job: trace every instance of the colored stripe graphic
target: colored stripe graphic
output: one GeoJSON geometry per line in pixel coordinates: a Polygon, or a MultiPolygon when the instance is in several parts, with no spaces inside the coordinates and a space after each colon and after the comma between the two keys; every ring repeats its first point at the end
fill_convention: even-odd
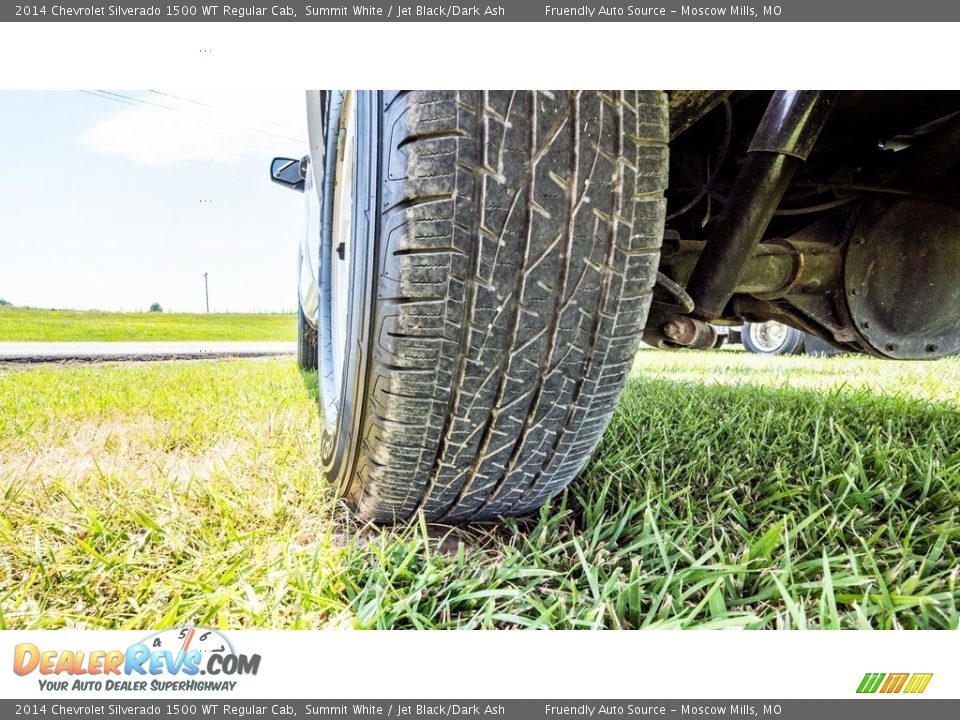
{"type": "Polygon", "coordinates": [[[906,693],[923,693],[932,678],[933,673],[916,673],[911,676],[911,679],[904,691],[906,693]]]}
{"type": "Polygon", "coordinates": [[[871,694],[875,693],[890,694],[904,693],[915,694],[923,693],[931,680],[933,673],[866,673],[855,691],[859,694],[871,694]]]}
{"type": "Polygon", "coordinates": [[[881,682],[886,675],[883,673],[866,673],[857,690],[857,693],[875,693],[879,687],[881,682]]]}
{"type": "Polygon", "coordinates": [[[908,673],[891,673],[888,676],[886,681],[879,692],[883,693],[899,693],[906,681],[909,675],[908,673]]]}

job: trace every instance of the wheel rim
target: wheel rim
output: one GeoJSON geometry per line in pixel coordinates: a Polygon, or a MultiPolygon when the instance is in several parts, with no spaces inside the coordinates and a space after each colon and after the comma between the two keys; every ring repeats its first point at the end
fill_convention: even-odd
{"type": "Polygon", "coordinates": [[[785,344],[788,333],[788,327],[781,323],[773,321],[762,323],[751,323],[749,326],[749,336],[754,345],[764,352],[772,352],[777,350],[785,344]]]}
{"type": "Polygon", "coordinates": [[[351,266],[353,257],[354,203],[357,144],[357,117],[355,93],[347,91],[344,96],[340,114],[336,154],[332,171],[334,187],[330,212],[330,231],[322,237],[321,256],[320,307],[321,317],[319,342],[323,349],[319,358],[319,367],[323,418],[328,430],[336,427],[341,409],[345,358],[349,333],[348,326],[351,266]]]}

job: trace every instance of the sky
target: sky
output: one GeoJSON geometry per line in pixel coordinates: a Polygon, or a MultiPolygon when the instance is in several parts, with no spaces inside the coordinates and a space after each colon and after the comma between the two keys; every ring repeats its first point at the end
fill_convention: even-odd
{"type": "Polygon", "coordinates": [[[18,306],[137,311],[157,302],[167,311],[204,311],[204,272],[209,273],[210,311],[287,311],[297,308],[296,259],[304,215],[304,195],[270,183],[268,169],[272,156],[301,157],[308,150],[304,93],[264,91],[218,91],[162,89],[37,92],[0,92],[0,297],[18,306]]]}

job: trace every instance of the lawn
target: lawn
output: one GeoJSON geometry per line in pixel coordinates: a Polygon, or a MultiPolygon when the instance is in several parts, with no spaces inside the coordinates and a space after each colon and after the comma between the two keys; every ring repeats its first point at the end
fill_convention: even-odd
{"type": "Polygon", "coordinates": [[[763,358],[732,352],[692,354],[643,351],[618,411],[592,463],[569,490],[531,519],[455,529],[415,523],[405,529],[378,529],[353,522],[320,479],[315,391],[288,359],[0,369],[0,628],[158,628],[187,623],[221,628],[432,627],[685,628],[957,628],[960,533],[956,518],[960,504],[960,360],[911,365],[852,358],[763,358]]]}
{"type": "Polygon", "coordinates": [[[0,342],[31,341],[283,341],[296,339],[296,316],[292,314],[217,313],[213,314],[166,313],[129,313],[0,307],[0,342]]]}

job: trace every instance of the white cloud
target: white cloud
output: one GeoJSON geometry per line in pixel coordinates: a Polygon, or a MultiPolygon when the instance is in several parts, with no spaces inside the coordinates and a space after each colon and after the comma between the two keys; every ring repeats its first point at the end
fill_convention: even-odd
{"type": "Polygon", "coordinates": [[[134,162],[147,165],[176,165],[194,162],[233,163],[266,156],[287,154],[295,156],[302,153],[307,143],[305,103],[303,92],[229,91],[165,91],[115,91],[97,91],[103,102],[116,101],[116,111],[85,131],[80,138],[81,143],[94,151],[126,158],[134,162]]]}

